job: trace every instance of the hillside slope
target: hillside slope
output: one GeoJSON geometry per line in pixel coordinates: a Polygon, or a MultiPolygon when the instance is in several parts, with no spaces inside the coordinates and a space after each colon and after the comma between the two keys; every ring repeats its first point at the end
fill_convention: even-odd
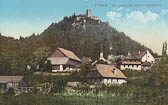
{"type": "Polygon", "coordinates": [[[126,55],[129,51],[133,52],[141,50],[141,51],[146,49],[146,47],[137,42],[133,40],[122,32],[117,31],[116,29],[110,26],[107,22],[103,22],[100,20],[96,20],[86,17],[79,19],[78,20],[78,16],[74,15],[69,17],[63,17],[65,18],[61,21],[57,23],[52,23],[41,35],[41,36],[43,40],[50,48],[54,49],[57,47],[62,47],[73,51],[79,55],[80,57],[84,56],[88,56],[93,58],[95,59],[99,56],[100,50],[103,50],[103,53],[104,51],[106,58],[108,54],[121,55],[119,54],[126,55]]]}

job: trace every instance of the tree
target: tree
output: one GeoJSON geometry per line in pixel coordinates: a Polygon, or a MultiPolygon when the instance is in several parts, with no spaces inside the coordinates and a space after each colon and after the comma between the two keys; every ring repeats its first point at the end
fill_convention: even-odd
{"type": "Polygon", "coordinates": [[[47,60],[45,63],[43,69],[44,67],[43,71],[44,69],[44,72],[52,72],[52,65],[50,60],[47,60]]]}
{"type": "Polygon", "coordinates": [[[48,47],[45,47],[41,48],[37,48],[33,53],[33,55],[30,62],[28,63],[31,65],[32,69],[37,70],[43,70],[44,68],[43,69],[45,62],[46,60],[47,62],[47,57],[49,56],[50,52],[49,48],[48,47]]]}
{"type": "Polygon", "coordinates": [[[163,44],[162,51],[162,60],[168,60],[167,49],[167,43],[166,40],[163,44]]]}
{"type": "Polygon", "coordinates": [[[14,90],[11,86],[6,93],[6,94],[10,95],[14,95],[15,93],[14,94],[14,90]]]}
{"type": "Polygon", "coordinates": [[[103,42],[103,48],[104,56],[107,58],[109,54],[109,49],[110,47],[108,39],[104,39],[103,42]]]}
{"type": "Polygon", "coordinates": [[[167,50],[167,44],[166,41],[163,45],[162,53],[162,57],[161,61],[157,63],[153,66],[151,72],[152,70],[151,77],[149,79],[149,83],[153,83],[151,84],[157,87],[163,88],[167,88],[168,86],[167,75],[168,77],[168,63],[167,59],[168,61],[167,56],[167,52],[166,54],[167,50]]]}
{"type": "Polygon", "coordinates": [[[81,64],[80,66],[79,77],[80,77],[82,82],[86,82],[87,80],[87,75],[89,70],[91,66],[91,64],[81,64]]]}

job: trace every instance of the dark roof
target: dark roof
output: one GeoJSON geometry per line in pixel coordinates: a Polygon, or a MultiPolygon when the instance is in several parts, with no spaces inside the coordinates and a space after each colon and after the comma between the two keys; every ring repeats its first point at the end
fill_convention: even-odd
{"type": "Polygon", "coordinates": [[[132,53],[132,54],[125,57],[125,59],[141,59],[147,52],[148,51],[139,52],[141,51],[134,53],[132,53]]]}
{"type": "Polygon", "coordinates": [[[124,58],[126,59],[139,59],[133,55],[129,55],[124,58]]]}
{"type": "Polygon", "coordinates": [[[137,58],[141,59],[147,52],[148,51],[142,51],[144,52],[133,53],[133,55],[137,58]]]}

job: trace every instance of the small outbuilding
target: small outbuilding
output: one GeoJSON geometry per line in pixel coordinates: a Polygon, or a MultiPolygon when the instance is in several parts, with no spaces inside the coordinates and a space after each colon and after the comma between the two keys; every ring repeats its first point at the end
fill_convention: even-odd
{"type": "Polygon", "coordinates": [[[17,89],[21,87],[26,87],[27,85],[25,81],[24,80],[24,76],[0,76],[0,90],[9,90],[7,89],[11,88],[17,89]]]}

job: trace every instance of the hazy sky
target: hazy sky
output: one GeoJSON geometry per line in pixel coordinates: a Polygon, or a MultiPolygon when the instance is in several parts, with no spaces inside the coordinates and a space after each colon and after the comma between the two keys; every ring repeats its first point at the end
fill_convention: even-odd
{"type": "Polygon", "coordinates": [[[79,14],[84,14],[87,9],[91,9],[93,15],[97,16],[103,21],[107,21],[114,27],[118,30],[124,32],[133,39],[145,45],[150,48],[155,52],[161,53],[162,42],[168,39],[168,9],[167,4],[168,6],[168,0],[59,0],[4,0],[0,0],[0,31],[2,35],[16,37],[14,38],[18,38],[21,36],[29,36],[33,33],[40,33],[44,31],[52,22],[57,22],[61,20],[65,16],[70,16],[74,13],[79,14]]]}

